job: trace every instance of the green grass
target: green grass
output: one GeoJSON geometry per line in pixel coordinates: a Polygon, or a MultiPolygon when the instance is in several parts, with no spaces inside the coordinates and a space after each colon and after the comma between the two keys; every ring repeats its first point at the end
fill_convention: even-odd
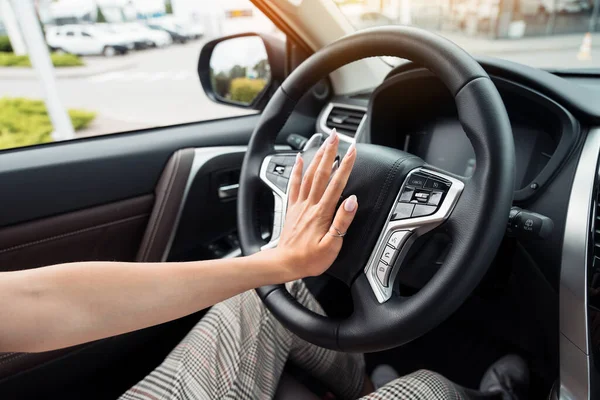
{"type": "MultiPolygon", "coordinates": [[[[32,67],[28,55],[19,56],[13,53],[5,52],[0,52],[0,67],[32,67]]],[[[84,62],[79,56],[71,54],[65,54],[51,53],[51,59],[55,67],[64,67],[83,66],[84,62]]]]}
{"type": "Polygon", "coordinates": [[[264,79],[236,78],[231,81],[230,88],[230,99],[236,101],[247,104],[251,104],[258,95],[263,90],[267,83],[264,79]]]}
{"type": "MultiPolygon", "coordinates": [[[[46,107],[43,101],[20,98],[0,98],[0,149],[5,149],[32,145],[51,142],[52,140],[51,133],[53,129],[50,119],[47,113],[46,107]]],[[[75,130],[85,129],[94,119],[97,113],[76,109],[72,109],[68,111],[75,130]]]]}
{"type": "Polygon", "coordinates": [[[5,36],[0,36],[0,52],[12,52],[13,50],[10,42],[9,37],[4,35],[5,36]]]}

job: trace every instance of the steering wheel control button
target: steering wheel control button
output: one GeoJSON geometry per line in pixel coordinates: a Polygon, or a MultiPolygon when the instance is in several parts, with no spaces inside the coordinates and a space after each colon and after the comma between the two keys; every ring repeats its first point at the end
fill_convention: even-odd
{"type": "Polygon", "coordinates": [[[417,204],[417,206],[416,204],[412,213],[412,217],[417,217],[430,215],[434,213],[436,211],[437,207],[433,206],[417,204]]]}
{"type": "Polygon", "coordinates": [[[424,188],[439,190],[447,191],[448,190],[450,185],[449,184],[438,179],[430,178],[429,178],[426,183],[425,182],[424,188]]]}
{"type": "Polygon", "coordinates": [[[282,223],[282,213],[280,212],[274,212],[273,225],[276,226],[281,227],[282,223]]]}
{"type": "Polygon", "coordinates": [[[427,180],[427,178],[421,175],[416,174],[412,174],[409,178],[407,184],[414,187],[418,188],[422,188],[425,184],[427,180]]]}
{"type": "Polygon", "coordinates": [[[275,185],[281,190],[285,193],[287,189],[288,179],[282,176],[277,176],[279,177],[276,177],[275,185]]]}
{"type": "Polygon", "coordinates": [[[271,238],[271,240],[275,240],[275,239],[279,238],[279,237],[281,233],[281,226],[277,225],[274,224],[272,233],[271,238]]]}
{"type": "Polygon", "coordinates": [[[430,195],[430,193],[429,191],[421,190],[417,190],[414,194],[414,198],[417,202],[422,203],[427,203],[429,199],[430,195]]]}
{"type": "Polygon", "coordinates": [[[281,176],[283,176],[285,172],[285,166],[283,165],[276,164],[273,171],[276,175],[281,176]]]}
{"type": "Polygon", "coordinates": [[[382,261],[389,265],[392,265],[393,263],[394,258],[395,254],[395,249],[389,246],[386,246],[383,251],[382,255],[381,256],[381,261],[382,261]]]}
{"type": "Polygon", "coordinates": [[[438,206],[441,202],[443,196],[443,192],[439,192],[435,191],[433,192],[431,192],[427,204],[433,206],[438,206]]]}
{"type": "Polygon", "coordinates": [[[407,203],[397,203],[391,218],[393,220],[397,220],[409,218],[412,216],[413,211],[415,207],[415,204],[407,203]]]}
{"type": "Polygon", "coordinates": [[[415,189],[407,187],[403,190],[399,199],[400,202],[409,202],[412,200],[415,189]]]}
{"type": "Polygon", "coordinates": [[[391,271],[391,267],[383,262],[379,262],[376,268],[376,275],[379,282],[380,282],[382,286],[387,287],[388,287],[389,280],[389,276],[391,271]]]}
{"type": "Polygon", "coordinates": [[[277,195],[273,194],[274,200],[274,211],[277,212],[282,212],[283,210],[283,202],[281,198],[277,195]]]}
{"type": "Polygon", "coordinates": [[[390,246],[395,249],[399,249],[404,240],[408,233],[407,231],[397,231],[399,232],[394,232],[390,237],[387,243],[388,246],[390,246]]]}
{"type": "Polygon", "coordinates": [[[296,156],[294,155],[287,155],[283,160],[283,165],[287,166],[285,167],[290,167],[294,165],[295,163],[296,156]]]}

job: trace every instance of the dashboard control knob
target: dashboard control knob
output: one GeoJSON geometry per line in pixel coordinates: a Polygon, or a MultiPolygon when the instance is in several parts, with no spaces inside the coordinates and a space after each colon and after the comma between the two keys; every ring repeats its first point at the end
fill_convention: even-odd
{"type": "Polygon", "coordinates": [[[509,214],[509,219],[507,229],[507,233],[511,236],[523,239],[545,239],[552,233],[554,226],[553,220],[543,215],[516,207],[512,207],[509,214]]]}

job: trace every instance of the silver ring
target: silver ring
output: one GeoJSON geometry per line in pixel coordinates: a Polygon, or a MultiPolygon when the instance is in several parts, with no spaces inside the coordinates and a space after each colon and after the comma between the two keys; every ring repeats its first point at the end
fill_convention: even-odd
{"type": "Polygon", "coordinates": [[[333,226],[330,227],[337,232],[336,233],[336,234],[330,232],[330,231],[328,232],[330,235],[334,237],[338,237],[343,238],[346,234],[348,232],[341,232],[340,230],[333,226]]]}

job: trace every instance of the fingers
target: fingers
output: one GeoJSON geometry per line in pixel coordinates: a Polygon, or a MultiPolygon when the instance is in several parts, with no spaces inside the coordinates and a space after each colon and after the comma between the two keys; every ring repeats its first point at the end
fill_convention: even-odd
{"type": "Polygon", "coordinates": [[[316,169],[309,195],[309,202],[316,203],[320,201],[331,177],[333,165],[336,158],[339,141],[339,136],[334,128],[326,141],[324,153],[317,169],[316,169]]]}
{"type": "Polygon", "coordinates": [[[317,152],[314,157],[305,173],[301,184],[298,200],[304,200],[308,198],[311,189],[314,176],[317,169],[319,165],[325,151],[327,145],[326,141],[317,152]]]}
{"type": "Polygon", "coordinates": [[[342,161],[340,166],[329,183],[322,197],[321,202],[325,209],[330,209],[333,214],[333,210],[339,199],[347,183],[356,159],[356,151],[355,144],[352,143],[342,161]]]}
{"type": "Polygon", "coordinates": [[[297,153],[296,159],[291,175],[288,190],[288,204],[294,204],[298,200],[302,179],[303,164],[303,160],[300,153],[297,153]]]}
{"type": "Polygon", "coordinates": [[[348,230],[356,214],[358,203],[356,195],[352,195],[345,200],[338,209],[332,224],[328,232],[321,241],[321,244],[327,246],[335,243],[333,241],[340,241],[340,244],[343,237],[335,236],[341,234],[345,234],[348,230]]]}

